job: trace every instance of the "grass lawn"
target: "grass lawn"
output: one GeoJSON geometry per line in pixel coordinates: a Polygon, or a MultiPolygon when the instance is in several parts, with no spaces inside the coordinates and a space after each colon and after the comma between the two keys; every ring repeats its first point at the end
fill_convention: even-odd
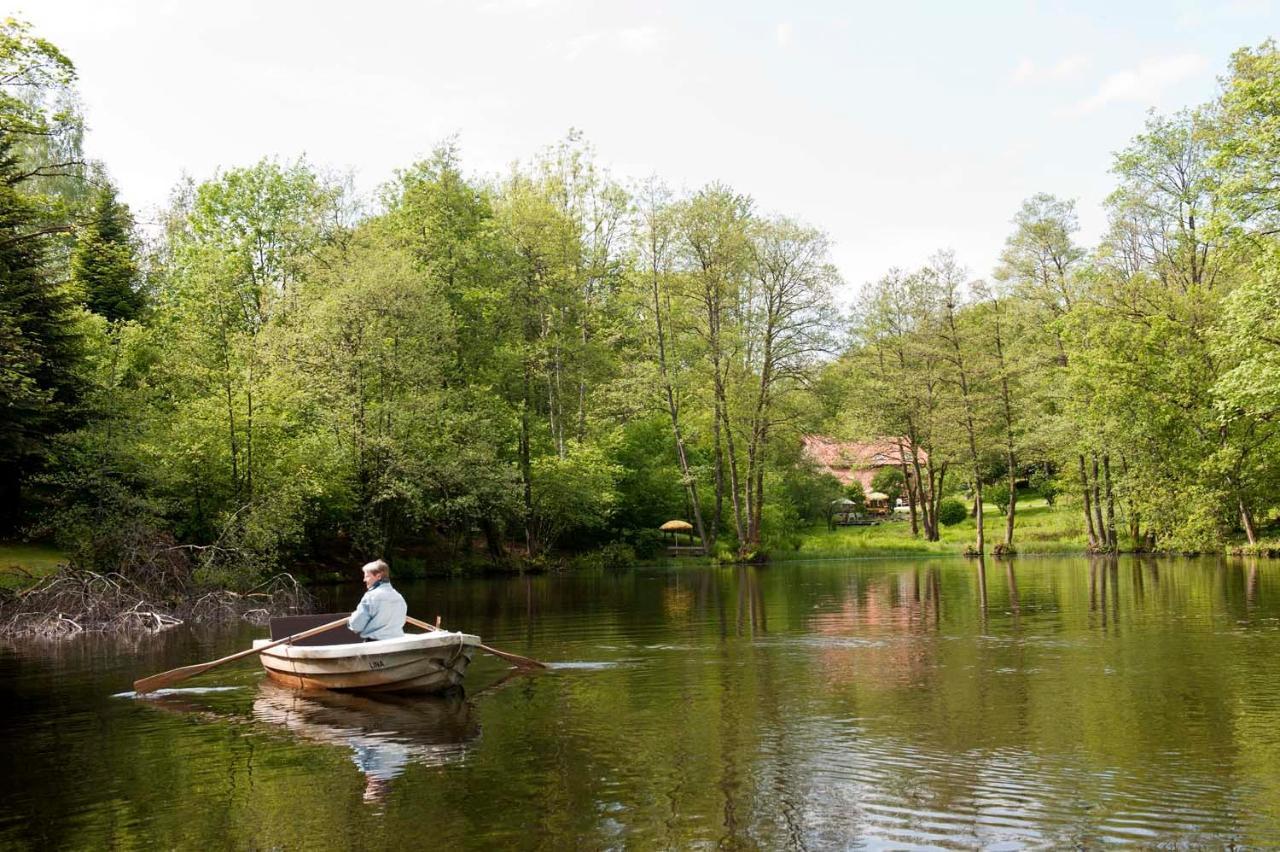
{"type": "Polygon", "coordinates": [[[29,585],[35,580],[43,577],[53,572],[57,566],[66,560],[66,553],[48,545],[0,542],[0,587],[13,588],[29,585]]]}
{"type": "MultiPolygon", "coordinates": [[[[953,527],[942,527],[940,542],[930,542],[912,537],[909,519],[890,521],[872,527],[839,527],[830,531],[825,526],[816,526],[804,532],[799,550],[770,553],[775,561],[820,558],[847,558],[910,555],[958,555],[974,541],[975,521],[971,517],[953,527]]],[[[1020,554],[1061,552],[1085,552],[1087,542],[1080,507],[1075,505],[1047,506],[1042,498],[1020,499],[1015,520],[1014,544],[1020,554]]],[[[986,506],[984,513],[987,553],[997,543],[1003,541],[1005,517],[995,506],[986,506]]]]}

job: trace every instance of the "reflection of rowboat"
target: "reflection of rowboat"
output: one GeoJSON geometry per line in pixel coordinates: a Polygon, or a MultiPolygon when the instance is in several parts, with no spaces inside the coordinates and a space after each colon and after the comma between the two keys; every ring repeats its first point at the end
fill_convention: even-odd
{"type": "Polygon", "coordinates": [[[329,692],[302,693],[269,683],[263,683],[251,710],[256,720],[285,729],[302,740],[351,748],[353,763],[372,781],[386,782],[400,774],[408,763],[433,766],[451,763],[463,757],[470,741],[479,735],[479,725],[472,716],[470,703],[457,698],[423,699],[414,700],[329,692]]]}
{"type": "MultiPolygon", "coordinates": [[[[367,691],[437,693],[461,685],[467,668],[480,642],[480,637],[457,632],[441,631],[370,642],[344,641],[353,634],[343,630],[321,634],[306,644],[284,644],[265,650],[259,655],[268,676],[277,683],[294,688],[367,691]]],[[[255,648],[269,644],[271,640],[254,640],[255,648]]]]}

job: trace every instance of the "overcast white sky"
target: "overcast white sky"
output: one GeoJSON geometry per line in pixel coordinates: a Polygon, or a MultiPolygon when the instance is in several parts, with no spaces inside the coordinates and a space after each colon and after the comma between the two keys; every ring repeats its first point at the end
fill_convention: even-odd
{"type": "Polygon", "coordinates": [[[1140,129],[1148,108],[1168,111],[1209,99],[1233,49],[1278,35],[1280,17],[1274,0],[971,3],[578,2],[574,0],[477,0],[473,2],[317,2],[26,0],[14,9],[75,61],[90,128],[87,153],[105,162],[129,203],[141,213],[162,203],[183,172],[202,180],[221,168],[305,153],[317,165],[353,171],[362,190],[370,189],[456,133],[469,171],[494,174],[579,128],[596,147],[600,161],[622,179],[658,174],[679,189],[721,180],[754,197],[761,208],[801,219],[829,231],[850,290],[893,266],[917,265],[938,248],[953,247],[975,275],[989,275],[1021,200],[1039,190],[1077,199],[1086,241],[1101,233],[1111,155],[1140,129]]]}

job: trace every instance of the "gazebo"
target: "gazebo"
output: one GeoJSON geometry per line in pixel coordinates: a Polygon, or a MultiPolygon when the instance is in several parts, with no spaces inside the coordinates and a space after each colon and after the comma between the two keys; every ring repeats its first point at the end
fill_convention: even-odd
{"type": "Polygon", "coordinates": [[[872,491],[867,497],[868,513],[884,516],[888,515],[890,511],[888,495],[878,491],[872,491]]]}
{"type": "Polygon", "coordinates": [[[674,519],[666,522],[660,526],[659,530],[669,535],[671,543],[667,548],[668,555],[674,556],[687,555],[705,555],[705,550],[701,543],[695,544],[692,533],[694,529],[693,525],[684,520],[674,519]],[[680,546],[679,537],[682,532],[688,536],[689,544],[684,546],[680,546]]]}
{"type": "Polygon", "coordinates": [[[857,504],[852,500],[843,497],[831,502],[829,509],[830,523],[831,527],[850,524],[857,519],[857,504]]]}

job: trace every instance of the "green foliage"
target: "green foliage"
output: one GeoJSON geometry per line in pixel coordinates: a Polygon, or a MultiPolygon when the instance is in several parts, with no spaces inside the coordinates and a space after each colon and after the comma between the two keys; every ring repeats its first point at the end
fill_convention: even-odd
{"type": "Polygon", "coordinates": [[[825,522],[831,502],[844,496],[845,490],[837,479],[829,474],[819,471],[810,461],[802,460],[783,469],[780,478],[780,500],[790,506],[803,523],[825,522]]]}
{"type": "Polygon", "coordinates": [[[938,519],[944,526],[953,526],[962,522],[968,518],[968,509],[963,501],[953,498],[946,498],[941,501],[938,510],[938,519]]]}
{"type": "Polygon", "coordinates": [[[572,443],[565,457],[545,456],[534,462],[532,479],[533,509],[528,521],[535,552],[554,547],[568,532],[589,531],[604,527],[611,517],[617,502],[616,483],[621,470],[610,461],[600,448],[572,443]]]}
{"type": "Polygon", "coordinates": [[[50,42],[32,34],[29,24],[11,17],[0,23],[0,133],[7,139],[26,193],[35,212],[50,230],[66,232],[69,217],[86,198],[86,165],[81,150],[84,125],[75,88],[76,72],[73,63],[50,42]]]}
{"type": "Polygon", "coordinates": [[[1010,500],[1010,490],[1008,486],[1005,482],[1000,482],[987,486],[983,491],[984,502],[997,508],[1002,514],[1007,513],[1010,500]]]}
{"type": "Polygon", "coordinates": [[[1257,259],[1239,286],[1226,300],[1217,332],[1219,346],[1226,353],[1229,365],[1219,378],[1215,386],[1220,416],[1229,421],[1239,417],[1271,419],[1280,411],[1280,247],[1272,245],[1257,259]]]}
{"type": "Polygon", "coordinates": [[[801,545],[801,530],[806,526],[799,514],[793,506],[784,502],[776,502],[765,505],[762,526],[761,548],[764,555],[782,551],[796,551],[801,545]]]}
{"type": "Polygon", "coordinates": [[[623,542],[611,542],[597,549],[575,556],[571,562],[571,567],[577,570],[621,571],[634,566],[637,562],[637,553],[631,545],[623,542]]]}
{"type": "MultiPolygon", "coordinates": [[[[749,197],[717,184],[678,198],[653,180],[632,196],[604,171],[577,132],[496,181],[468,177],[452,141],[396,174],[375,208],[358,214],[346,183],[300,162],[263,161],[179,186],[157,244],[140,257],[131,217],[100,168],[86,181],[72,62],[18,21],[0,25],[0,448],[0,504],[10,527],[41,498],[43,529],[59,529],[106,564],[145,539],[196,547],[205,580],[242,586],[279,563],[441,550],[460,562],[505,563],[509,547],[551,564],[555,549],[583,550],[622,540],[581,560],[604,568],[656,551],[659,523],[700,513],[717,558],[745,558],[802,547],[801,527],[823,521],[842,487],[801,455],[801,434],[852,432],[919,452],[919,534],[932,546],[971,530],[963,502],[947,498],[975,479],[994,482],[986,502],[1001,510],[1011,500],[999,471],[1035,469],[1030,486],[1048,501],[1089,488],[1130,538],[1186,551],[1213,548],[1264,523],[1280,505],[1280,269],[1277,149],[1280,64],[1273,42],[1238,52],[1214,105],[1152,120],[1117,157],[1108,231],[1092,252],[1079,244],[1074,202],[1036,194],[1018,210],[993,285],[974,284],[949,252],[868,286],[838,360],[831,294],[839,283],[824,233],[760,211],[749,197]]],[[[902,471],[886,466],[871,484],[894,501],[906,495],[902,471]]],[[[1029,531],[1079,540],[1083,529],[1029,531]]]]}
{"type": "Polygon", "coordinates": [[[859,513],[865,513],[867,507],[866,498],[866,493],[860,483],[855,482],[846,488],[843,497],[853,503],[853,511],[859,513]]]}
{"type": "Polygon", "coordinates": [[[671,519],[688,517],[685,491],[677,464],[669,422],[664,415],[657,414],[633,420],[623,426],[616,441],[609,449],[609,459],[621,472],[617,483],[618,501],[615,519],[627,529],[654,529],[671,519]]]}
{"type": "Polygon", "coordinates": [[[71,256],[71,279],[90,310],[112,321],[131,320],[138,318],[146,304],[144,295],[139,286],[139,270],[132,241],[133,223],[127,207],[117,202],[115,188],[108,184],[99,190],[92,218],[79,236],[71,256]]]}
{"type": "Polygon", "coordinates": [[[45,266],[49,237],[42,235],[36,210],[19,189],[23,180],[13,150],[13,136],[0,129],[0,396],[5,402],[0,411],[0,528],[12,525],[26,508],[20,485],[24,478],[39,470],[46,459],[51,436],[78,416],[77,408],[84,390],[82,367],[83,354],[77,315],[69,294],[45,266]]]}
{"type": "Polygon", "coordinates": [[[1047,505],[1052,507],[1056,501],[1059,489],[1057,481],[1049,472],[1043,468],[1038,467],[1032,473],[1029,479],[1029,486],[1034,492],[1044,499],[1047,505]]]}
{"type": "Polygon", "coordinates": [[[890,500],[890,505],[894,505],[897,500],[906,496],[906,486],[904,477],[900,469],[893,467],[883,467],[873,476],[871,484],[872,490],[886,494],[890,500]]]}

